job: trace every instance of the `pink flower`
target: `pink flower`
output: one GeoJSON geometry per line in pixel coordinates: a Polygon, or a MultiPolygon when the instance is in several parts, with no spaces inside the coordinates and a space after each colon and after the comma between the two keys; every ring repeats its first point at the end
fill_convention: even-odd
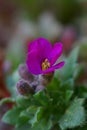
{"type": "Polygon", "coordinates": [[[41,74],[46,74],[50,72],[52,72],[56,69],[61,69],[59,68],[63,67],[65,62],[63,61],[55,65],[55,63],[62,53],[62,47],[63,47],[61,43],[55,43],[54,47],[52,47],[51,43],[47,40],[43,38],[39,38],[35,40],[30,43],[29,45],[28,52],[29,50],[27,57],[26,62],[29,72],[31,72],[31,73],[36,75],[41,74]]]}

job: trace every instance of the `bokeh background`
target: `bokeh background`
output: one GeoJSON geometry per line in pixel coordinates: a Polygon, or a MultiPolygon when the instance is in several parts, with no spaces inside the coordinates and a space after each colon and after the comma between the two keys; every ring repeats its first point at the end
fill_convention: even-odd
{"type": "MultiPolygon", "coordinates": [[[[84,68],[82,76],[80,76],[77,82],[87,84],[87,0],[0,0],[0,99],[5,98],[3,97],[15,96],[15,91],[14,93],[15,88],[15,84],[19,77],[17,70],[19,64],[24,63],[26,58],[28,44],[34,39],[38,37],[43,37],[48,39],[52,44],[56,42],[57,41],[61,41],[63,44],[63,55],[68,56],[72,49],[76,47],[76,46],[80,46],[79,56],[78,61],[80,63],[84,63],[84,68]]],[[[12,127],[5,124],[0,121],[0,130],[8,130],[12,129],[12,127]]],[[[0,107],[0,118],[1,118],[3,114],[10,106],[5,105],[0,107]]]]}

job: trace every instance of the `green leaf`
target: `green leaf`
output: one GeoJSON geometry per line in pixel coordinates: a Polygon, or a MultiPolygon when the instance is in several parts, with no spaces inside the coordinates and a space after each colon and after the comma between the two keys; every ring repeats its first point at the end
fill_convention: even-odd
{"type": "Polygon", "coordinates": [[[75,78],[73,79],[77,79],[83,72],[85,67],[84,68],[84,64],[81,63],[77,65],[73,76],[75,78]]]}
{"type": "Polygon", "coordinates": [[[56,78],[59,74],[61,76],[63,81],[70,78],[74,78],[74,73],[76,68],[76,64],[78,56],[79,52],[78,54],[79,50],[79,47],[76,47],[71,53],[67,59],[65,60],[65,64],[63,68],[59,71],[56,71],[55,77],[56,75],[56,78]]]}
{"type": "Polygon", "coordinates": [[[12,98],[5,98],[0,101],[0,105],[4,104],[5,103],[14,103],[16,101],[12,98]]]}
{"type": "Polygon", "coordinates": [[[3,121],[4,122],[12,125],[16,125],[18,119],[20,114],[21,110],[20,108],[16,108],[16,107],[12,109],[5,113],[5,114],[2,119],[3,121]]]}
{"type": "Polygon", "coordinates": [[[29,115],[34,115],[35,114],[37,110],[37,106],[31,105],[33,106],[30,106],[28,109],[27,107],[26,113],[27,111],[29,115]]]}
{"type": "Polygon", "coordinates": [[[20,127],[29,122],[29,120],[31,120],[34,116],[37,110],[37,107],[35,106],[30,106],[29,108],[25,109],[22,111],[21,111],[18,119],[16,124],[16,128],[19,127],[20,127]]]}
{"type": "Polygon", "coordinates": [[[43,118],[44,114],[43,116],[44,108],[42,107],[38,107],[38,108],[33,118],[34,119],[32,119],[28,122],[31,123],[31,124],[33,128],[38,122],[39,124],[39,121],[43,118]]]}
{"type": "Polygon", "coordinates": [[[43,119],[42,121],[41,119],[37,125],[34,126],[36,127],[31,127],[30,130],[51,130],[52,126],[52,122],[49,118],[48,120],[43,119]]]}
{"type": "Polygon", "coordinates": [[[53,78],[52,82],[48,84],[49,85],[45,88],[49,91],[47,92],[52,92],[59,91],[60,82],[61,81],[57,79],[59,78],[53,78]]]}
{"type": "Polygon", "coordinates": [[[28,124],[30,123],[27,123],[25,124],[24,125],[14,129],[15,130],[32,130],[30,128],[32,127],[28,124]]]}
{"type": "Polygon", "coordinates": [[[19,117],[15,126],[17,128],[22,126],[28,122],[29,118],[28,116],[19,116],[19,117]]]}
{"type": "Polygon", "coordinates": [[[64,71],[65,77],[66,78],[72,77],[72,75],[73,75],[75,70],[75,66],[77,61],[79,51],[79,47],[78,47],[73,50],[68,58],[68,59],[62,71],[64,71]]]}
{"type": "Polygon", "coordinates": [[[20,107],[25,108],[29,107],[29,106],[31,102],[30,97],[29,98],[22,96],[17,96],[16,101],[16,102],[19,108],[20,107]]]}
{"type": "Polygon", "coordinates": [[[62,130],[64,130],[68,128],[73,128],[79,126],[81,126],[85,121],[85,111],[83,106],[82,105],[84,101],[84,99],[75,99],[70,106],[66,111],[63,117],[60,119],[59,124],[62,130]]]}
{"type": "Polygon", "coordinates": [[[69,79],[61,83],[61,86],[63,87],[64,91],[65,89],[72,90],[74,86],[74,79],[72,78],[69,79]]]}
{"type": "Polygon", "coordinates": [[[68,102],[72,96],[73,95],[73,91],[71,90],[67,90],[65,94],[65,101],[68,102]]]}
{"type": "Polygon", "coordinates": [[[38,106],[30,106],[29,108],[25,109],[23,111],[22,110],[20,114],[20,118],[23,117],[29,118],[27,119],[29,120],[33,118],[34,118],[35,113],[36,113],[38,108],[36,107],[38,106]]]}
{"type": "Polygon", "coordinates": [[[33,95],[35,101],[41,105],[44,106],[48,105],[49,101],[49,98],[44,91],[41,91],[37,92],[35,95],[34,93],[34,97],[33,95]]]}

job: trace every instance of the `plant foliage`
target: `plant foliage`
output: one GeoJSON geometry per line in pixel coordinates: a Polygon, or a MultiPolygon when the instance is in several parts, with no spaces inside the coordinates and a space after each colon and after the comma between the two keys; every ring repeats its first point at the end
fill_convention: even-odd
{"type": "Polygon", "coordinates": [[[86,108],[87,108],[85,104],[87,97],[87,90],[86,86],[82,85],[79,86],[75,84],[75,81],[79,73],[80,65],[77,64],[78,52],[78,47],[71,52],[70,56],[66,59],[66,63],[63,69],[56,71],[53,79],[45,88],[44,90],[39,91],[34,94],[29,96],[30,97],[18,96],[12,99],[3,99],[1,102],[1,104],[5,102],[14,102],[15,104],[13,108],[7,112],[6,112],[2,120],[5,122],[15,126],[15,130],[58,130],[77,129],[77,130],[87,129],[87,126],[85,125],[86,119],[86,108]]]}

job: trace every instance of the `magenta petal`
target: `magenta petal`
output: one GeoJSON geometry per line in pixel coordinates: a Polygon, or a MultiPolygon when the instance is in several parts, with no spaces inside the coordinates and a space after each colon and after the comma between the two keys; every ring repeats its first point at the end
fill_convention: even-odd
{"type": "Polygon", "coordinates": [[[29,52],[32,50],[36,49],[39,53],[39,55],[40,55],[44,58],[48,58],[48,54],[52,51],[52,46],[50,42],[44,38],[39,38],[35,40],[30,43],[28,49],[29,52]]]}
{"type": "Polygon", "coordinates": [[[34,40],[28,44],[28,52],[30,52],[32,50],[37,48],[37,40],[34,40]]]}
{"type": "Polygon", "coordinates": [[[44,74],[49,73],[55,70],[55,69],[59,69],[64,66],[65,62],[63,61],[55,65],[44,71],[41,72],[44,74]]]}
{"type": "Polygon", "coordinates": [[[40,60],[39,60],[37,51],[36,50],[32,50],[29,54],[28,52],[26,63],[29,71],[30,72],[33,74],[40,74],[42,72],[40,64],[40,60]]]}
{"type": "Polygon", "coordinates": [[[55,44],[52,51],[51,52],[49,57],[51,65],[53,65],[60,56],[62,54],[62,50],[63,46],[62,43],[55,43],[55,44]]]}

